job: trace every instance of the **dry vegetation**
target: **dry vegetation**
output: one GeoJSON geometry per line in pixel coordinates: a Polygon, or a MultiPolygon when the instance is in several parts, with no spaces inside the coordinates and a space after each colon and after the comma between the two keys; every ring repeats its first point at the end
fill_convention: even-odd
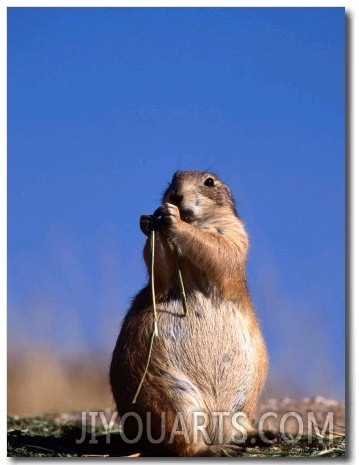
{"type": "MultiPolygon", "coordinates": [[[[120,440],[120,432],[117,427],[113,428],[108,441],[102,426],[97,426],[94,431],[88,433],[86,440],[80,444],[75,443],[82,435],[80,424],[64,415],[57,417],[53,415],[30,417],[8,417],[8,456],[45,457],[89,457],[93,456],[104,457],[127,456],[147,456],[133,445],[124,445],[120,440]]],[[[243,447],[238,455],[244,456],[271,457],[314,457],[318,456],[335,457],[345,455],[345,435],[339,433],[330,439],[315,435],[310,436],[306,435],[296,438],[287,433],[287,439],[276,445],[263,447],[243,447]]]]}
{"type": "Polygon", "coordinates": [[[80,354],[76,356],[63,356],[48,346],[40,347],[33,346],[21,353],[10,354],[8,360],[8,413],[18,415],[31,415],[46,412],[63,412],[89,410],[99,410],[114,405],[108,381],[108,368],[109,362],[103,362],[107,359],[98,355],[80,354]]]}
{"type": "MultiPolygon", "coordinates": [[[[104,428],[98,424],[96,431],[99,442],[96,446],[88,443],[77,445],[75,440],[81,437],[80,422],[82,411],[105,411],[107,418],[111,417],[114,406],[108,383],[108,362],[103,362],[108,356],[79,355],[75,357],[66,357],[47,347],[37,347],[31,346],[21,353],[10,353],[8,363],[8,456],[64,456],[68,457],[94,455],[105,456],[128,455],[139,451],[118,446],[119,432],[118,425],[112,430],[110,444],[106,444],[104,428]]],[[[295,418],[289,418],[284,427],[289,437],[294,439],[269,448],[244,448],[241,455],[252,456],[334,456],[345,455],[345,411],[344,404],[332,399],[325,399],[318,396],[313,399],[305,398],[295,401],[288,398],[272,398],[262,402],[258,410],[258,416],[266,412],[276,412],[277,418],[270,417],[264,426],[278,431],[282,416],[291,411],[297,412],[305,420],[302,440],[295,440],[298,428],[295,418]],[[334,413],[334,423],[333,428],[336,433],[333,440],[324,439],[307,429],[307,420],[308,412],[314,412],[321,432],[328,410],[334,413]]]]}

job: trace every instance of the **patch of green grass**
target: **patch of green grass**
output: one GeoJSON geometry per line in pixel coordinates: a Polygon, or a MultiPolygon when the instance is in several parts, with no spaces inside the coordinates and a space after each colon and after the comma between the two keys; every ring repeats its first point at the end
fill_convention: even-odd
{"type": "MultiPolygon", "coordinates": [[[[114,456],[129,455],[137,451],[133,446],[125,446],[119,442],[120,438],[119,430],[112,429],[109,443],[107,443],[103,428],[94,428],[97,443],[90,442],[94,437],[89,429],[85,442],[76,444],[76,439],[80,439],[82,435],[81,424],[69,422],[64,425],[49,416],[25,417],[21,418],[8,416],[8,456],[15,457],[74,457],[91,455],[104,456],[114,456]]],[[[345,455],[345,435],[335,435],[331,442],[328,438],[303,436],[300,440],[283,441],[272,446],[244,448],[241,454],[242,456],[263,457],[336,457],[345,455]]]]}
{"type": "Polygon", "coordinates": [[[21,430],[23,433],[27,433],[33,435],[41,434],[42,435],[59,435],[61,432],[61,427],[58,423],[46,416],[17,417],[8,416],[8,432],[17,430],[21,430]]]}
{"type": "Polygon", "coordinates": [[[82,455],[82,451],[81,447],[76,447],[76,439],[81,438],[81,430],[80,426],[72,423],[64,426],[48,416],[22,417],[23,418],[8,416],[8,456],[45,457],[70,457],[82,455]]]}
{"type": "Polygon", "coordinates": [[[329,457],[345,456],[345,435],[335,435],[332,440],[327,438],[312,436],[303,436],[298,440],[283,441],[279,444],[264,448],[259,448],[247,449],[245,455],[249,456],[274,457],[318,457],[322,456],[329,457]]]}

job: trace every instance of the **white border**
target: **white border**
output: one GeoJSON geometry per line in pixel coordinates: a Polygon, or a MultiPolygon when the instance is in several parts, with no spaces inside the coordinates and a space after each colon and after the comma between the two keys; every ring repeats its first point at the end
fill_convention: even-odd
{"type": "Polygon", "coordinates": [[[24,0],[8,0],[5,6],[14,7],[154,7],[158,6],[165,7],[253,7],[344,7],[348,5],[349,1],[339,0],[330,0],[326,1],[320,0],[313,1],[307,0],[291,1],[279,0],[275,1],[265,0],[258,1],[258,0],[249,1],[227,0],[220,1],[216,0],[158,0],[154,1],[148,0],[121,0],[105,0],[101,2],[97,0],[89,0],[85,1],[79,0],[39,0],[31,2],[24,0]]]}
{"type": "Polygon", "coordinates": [[[347,244],[347,260],[350,265],[350,280],[347,284],[347,312],[350,313],[349,318],[350,325],[347,325],[347,334],[350,344],[347,345],[347,362],[350,361],[347,365],[347,372],[346,374],[347,382],[351,381],[351,385],[346,387],[350,397],[346,402],[348,417],[347,422],[348,430],[348,439],[350,440],[349,455],[349,462],[356,463],[358,458],[357,433],[357,428],[359,412],[358,405],[356,398],[358,387],[356,380],[356,375],[359,371],[357,350],[355,350],[354,343],[358,334],[358,280],[356,269],[358,263],[359,255],[355,242],[359,232],[358,222],[359,216],[355,205],[358,201],[358,197],[359,189],[358,184],[359,164],[356,159],[356,148],[355,143],[356,129],[355,118],[358,105],[358,93],[356,93],[356,77],[358,77],[358,34],[357,30],[358,24],[358,7],[357,3],[352,2],[346,12],[350,18],[350,43],[347,47],[347,59],[349,63],[346,70],[350,71],[350,76],[347,77],[347,83],[351,83],[351,88],[347,90],[348,94],[347,105],[347,115],[348,119],[347,136],[348,134],[347,146],[350,150],[350,170],[347,180],[351,185],[350,199],[348,199],[347,214],[350,215],[350,222],[351,230],[347,232],[347,238],[351,237],[351,244],[347,244]]]}
{"type": "MultiPolygon", "coordinates": [[[[347,297],[351,312],[349,333],[351,342],[358,336],[358,318],[357,314],[359,310],[357,297],[359,285],[355,271],[355,266],[358,262],[359,254],[358,249],[355,245],[354,239],[359,233],[358,220],[359,216],[355,209],[355,204],[358,199],[359,186],[358,175],[359,164],[356,160],[355,139],[355,111],[358,107],[358,98],[355,89],[358,61],[357,57],[358,49],[356,29],[358,25],[357,17],[358,11],[357,1],[292,1],[257,1],[245,2],[225,0],[221,2],[215,1],[185,1],[161,1],[105,1],[101,2],[93,0],[83,1],[64,0],[60,1],[39,0],[32,2],[24,0],[0,2],[0,68],[1,76],[0,99],[1,103],[0,122],[0,216],[0,287],[1,311],[0,338],[4,345],[2,352],[3,362],[2,366],[6,368],[6,311],[7,305],[6,256],[6,204],[7,200],[6,183],[7,162],[6,157],[7,150],[6,135],[7,131],[6,122],[6,64],[7,36],[6,11],[7,7],[126,7],[179,6],[183,7],[206,6],[212,7],[216,6],[227,7],[243,6],[252,7],[268,7],[272,6],[285,7],[345,7],[351,22],[351,39],[348,58],[351,62],[351,78],[346,82],[351,82],[350,96],[350,110],[347,114],[351,116],[349,134],[348,146],[351,152],[351,171],[348,175],[351,181],[351,196],[348,213],[351,217],[351,236],[352,244],[347,244],[351,260],[351,281],[348,287],[350,293],[347,297]]],[[[348,348],[351,354],[349,368],[351,385],[349,391],[351,395],[351,401],[348,405],[351,431],[347,431],[351,441],[350,448],[349,463],[356,463],[357,455],[357,420],[359,415],[358,404],[355,399],[357,388],[355,374],[359,373],[358,358],[353,344],[348,348]]],[[[2,421],[1,444],[5,450],[0,449],[1,459],[6,457],[6,423],[2,421]]],[[[6,418],[6,384],[4,381],[1,385],[1,394],[3,413],[2,418],[6,418]]],[[[7,457],[7,463],[17,463],[16,459],[7,457]]],[[[43,463],[54,462],[51,460],[41,459],[43,463]]]]}
{"type": "MultiPolygon", "coordinates": [[[[7,266],[7,186],[7,119],[7,77],[6,70],[7,48],[7,33],[6,10],[1,3],[0,16],[0,100],[1,104],[0,119],[0,216],[0,312],[1,319],[0,326],[0,340],[3,345],[1,352],[2,362],[1,366],[6,370],[7,364],[7,266]]],[[[1,410],[3,421],[1,423],[2,427],[0,431],[1,439],[1,445],[5,446],[4,454],[1,446],[1,457],[6,457],[6,448],[7,444],[6,437],[7,426],[5,421],[7,413],[7,389],[6,384],[7,374],[5,371],[4,381],[1,385],[1,410]]]]}

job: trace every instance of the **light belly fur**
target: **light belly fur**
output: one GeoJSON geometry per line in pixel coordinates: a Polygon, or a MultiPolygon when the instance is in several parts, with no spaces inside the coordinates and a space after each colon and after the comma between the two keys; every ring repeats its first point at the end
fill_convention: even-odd
{"type": "Polygon", "coordinates": [[[159,304],[158,311],[158,325],[159,333],[155,341],[150,368],[155,380],[158,375],[167,379],[169,389],[174,391],[192,393],[198,393],[198,404],[195,408],[221,410],[240,410],[252,389],[256,367],[256,355],[252,342],[247,322],[238,306],[234,302],[221,300],[217,302],[196,294],[188,297],[189,314],[181,317],[183,310],[181,302],[173,299],[170,304],[167,303],[163,312],[159,304]],[[205,406],[202,399],[206,399],[205,406]],[[156,371],[161,367],[160,372],[156,371]]]}

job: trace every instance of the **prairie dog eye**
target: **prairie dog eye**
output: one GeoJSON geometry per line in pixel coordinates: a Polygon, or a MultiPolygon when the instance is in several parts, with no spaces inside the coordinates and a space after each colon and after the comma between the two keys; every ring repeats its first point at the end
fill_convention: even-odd
{"type": "Polygon", "coordinates": [[[209,187],[213,187],[214,185],[214,179],[211,177],[209,177],[204,181],[204,185],[209,187]]]}

